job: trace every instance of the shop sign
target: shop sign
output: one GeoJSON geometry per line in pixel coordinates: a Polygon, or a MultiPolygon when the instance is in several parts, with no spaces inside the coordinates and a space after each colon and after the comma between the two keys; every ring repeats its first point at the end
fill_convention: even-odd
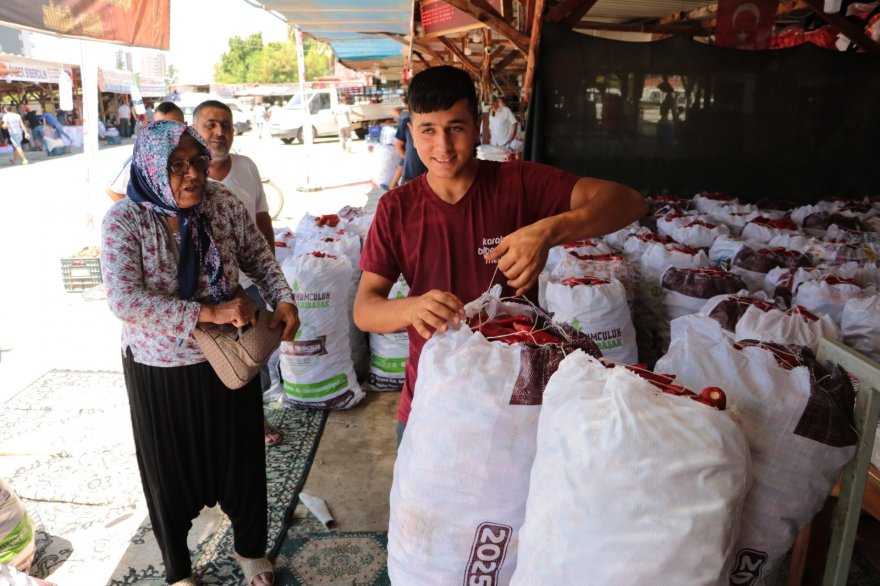
{"type": "MultiPolygon", "coordinates": [[[[441,0],[421,0],[419,5],[423,30],[421,37],[428,38],[485,27],[485,25],[469,14],[454,7],[441,0]]],[[[503,13],[502,0],[489,0],[486,2],[500,13],[503,13]]]]}
{"type": "Polygon", "coordinates": [[[142,97],[165,97],[168,93],[165,79],[160,77],[155,77],[139,76],[139,85],[142,97]]]}
{"type": "Polygon", "coordinates": [[[119,70],[106,70],[99,67],[98,80],[98,84],[100,92],[105,92],[121,94],[129,94],[129,88],[133,82],[133,75],[131,72],[119,70]]]}
{"type": "Polygon", "coordinates": [[[0,82],[8,82],[17,81],[37,83],[58,83],[60,69],[47,67],[10,60],[0,60],[0,82]]]}
{"type": "Polygon", "coordinates": [[[1,0],[0,5],[0,21],[56,34],[118,42],[137,46],[168,50],[170,38],[170,0],[1,0]]]}
{"type": "Polygon", "coordinates": [[[764,50],[769,49],[777,11],[778,0],[719,0],[717,13],[716,46],[748,50],[764,50]]]}

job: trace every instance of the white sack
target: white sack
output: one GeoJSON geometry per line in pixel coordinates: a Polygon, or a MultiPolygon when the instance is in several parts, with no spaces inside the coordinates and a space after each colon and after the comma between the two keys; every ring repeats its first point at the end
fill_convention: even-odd
{"type": "Polygon", "coordinates": [[[814,313],[828,315],[836,324],[840,324],[844,306],[848,300],[860,298],[871,295],[875,292],[873,288],[866,290],[855,283],[848,280],[842,280],[834,276],[828,276],[821,280],[801,282],[796,288],[792,298],[792,305],[800,305],[814,313]]]}
{"type": "Polygon", "coordinates": [[[525,522],[521,531],[519,562],[511,584],[524,586],[553,585],[673,584],[677,586],[718,584],[733,549],[743,500],[751,482],[749,449],[742,430],[729,414],[685,397],[666,394],[624,367],[608,368],[587,355],[577,351],[565,358],[547,386],[538,429],[538,447],[532,472],[525,522]]]}
{"type": "Polygon", "coordinates": [[[798,235],[796,228],[787,228],[774,225],[777,222],[783,223],[777,220],[771,220],[765,216],[761,216],[752,220],[744,226],[740,236],[744,240],[749,240],[762,243],[767,243],[775,237],[782,235],[798,235]]]}
{"type": "Polygon", "coordinates": [[[582,284],[571,286],[552,279],[547,283],[546,296],[546,309],[554,315],[554,321],[570,324],[576,330],[581,332],[594,341],[605,357],[613,361],[628,364],[638,363],[638,356],[635,331],[631,317],[625,289],[620,281],[613,279],[596,285],[582,284]]]}
{"type": "Polygon", "coordinates": [[[729,236],[721,235],[713,243],[708,253],[710,264],[726,270],[730,268],[733,259],[741,248],[747,244],[745,242],[729,236]]]}
{"type": "MultiPolygon", "coordinates": [[[[401,391],[404,382],[406,361],[409,353],[409,341],[406,329],[388,334],[380,334],[372,332],[369,334],[370,362],[369,372],[365,386],[368,390],[379,391],[401,391]]],[[[409,293],[409,287],[402,277],[392,287],[388,295],[388,299],[399,299],[406,298],[409,293]]]]}
{"type": "Polygon", "coordinates": [[[734,336],[738,340],[758,340],[783,344],[793,344],[807,346],[814,352],[818,349],[819,340],[823,337],[837,341],[841,339],[840,327],[827,315],[806,314],[796,307],[786,311],[774,308],[766,311],[758,306],[750,306],[737,323],[734,336]]]}
{"type": "Polygon", "coordinates": [[[671,235],[674,240],[690,247],[699,248],[710,248],[714,243],[716,239],[729,234],[729,229],[722,224],[704,223],[696,220],[674,230],[671,235]]]}
{"type": "Polygon", "coordinates": [[[841,321],[843,340],[847,345],[871,358],[876,361],[880,362],[880,295],[873,295],[868,297],[851,299],[847,301],[843,309],[841,321]]]}
{"type": "Polygon", "coordinates": [[[551,271],[563,260],[570,256],[572,252],[582,256],[602,255],[611,253],[609,246],[601,240],[597,239],[589,239],[560,246],[552,247],[548,253],[548,257],[545,268],[551,271]]]}
{"type": "Polygon", "coordinates": [[[34,529],[31,521],[18,497],[4,480],[0,477],[0,562],[27,573],[33,559],[35,551],[35,542],[34,529]]]}
{"type": "MultiPolygon", "coordinates": [[[[733,559],[730,584],[765,585],[767,576],[772,576],[800,531],[822,507],[842,468],[855,453],[855,438],[852,428],[853,389],[835,391],[815,386],[809,368],[801,366],[788,370],[779,366],[773,354],[764,348],[748,347],[738,350],[722,332],[718,323],[702,316],[686,316],[673,321],[673,341],[668,353],[658,361],[655,371],[677,375],[676,381],[690,388],[716,386],[725,390],[728,404],[741,420],[751,449],[754,483],[747,496],[743,510],[741,530],[733,559]]],[[[838,379],[845,386],[849,381],[841,375],[838,379]]]]}
{"type": "Polygon", "coordinates": [[[344,257],[305,255],[288,258],[282,266],[282,270],[293,291],[301,324],[293,342],[282,342],[280,349],[281,358],[280,363],[285,395],[284,404],[289,405],[333,409],[352,408],[365,396],[357,381],[353,368],[349,335],[350,321],[349,310],[352,269],[349,260],[344,257]]]}

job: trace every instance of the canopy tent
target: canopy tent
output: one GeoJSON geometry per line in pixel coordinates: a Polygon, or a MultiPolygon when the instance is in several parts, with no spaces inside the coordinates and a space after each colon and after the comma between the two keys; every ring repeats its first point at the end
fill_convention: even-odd
{"type": "Polygon", "coordinates": [[[291,24],[300,26],[304,33],[316,39],[331,45],[339,61],[345,66],[360,72],[373,72],[378,69],[384,73],[392,70],[403,71],[406,38],[410,30],[413,6],[412,0],[370,0],[366,2],[354,0],[269,0],[263,4],[267,10],[272,10],[286,19],[291,24]]]}

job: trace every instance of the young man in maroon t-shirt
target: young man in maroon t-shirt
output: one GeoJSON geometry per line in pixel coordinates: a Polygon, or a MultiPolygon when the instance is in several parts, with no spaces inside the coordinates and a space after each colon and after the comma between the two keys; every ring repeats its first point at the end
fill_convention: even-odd
{"type": "Polygon", "coordinates": [[[382,197],[359,263],[363,272],[354,307],[354,320],[363,331],[389,333],[407,327],[410,345],[403,390],[398,411],[398,444],[408,419],[421,349],[435,330],[445,331],[450,323],[460,323],[464,304],[478,297],[494,283],[502,283],[505,295],[525,295],[537,304],[536,282],[552,246],[616,231],[645,214],[648,207],[640,193],[616,183],[582,177],[544,165],[525,162],[498,163],[476,160],[473,155],[478,138],[478,106],[473,82],[464,71],[446,66],[426,69],[411,80],[408,99],[411,115],[409,124],[416,149],[428,172],[382,197]],[[386,297],[400,274],[410,286],[409,298],[390,300],[386,297]]]}

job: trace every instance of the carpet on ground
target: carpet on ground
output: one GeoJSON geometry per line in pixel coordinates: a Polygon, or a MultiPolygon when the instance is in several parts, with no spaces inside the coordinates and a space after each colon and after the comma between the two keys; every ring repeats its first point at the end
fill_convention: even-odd
{"type": "MultiPolygon", "coordinates": [[[[36,527],[37,549],[31,573],[64,586],[111,584],[144,586],[164,583],[164,566],[151,529],[137,469],[126,390],[121,372],[50,371],[4,404],[4,425],[0,427],[0,473],[19,495],[36,527]]],[[[267,486],[269,498],[269,553],[276,556],[286,532],[326,420],[326,412],[286,409],[274,404],[264,409],[268,420],[286,435],[283,442],[267,450],[267,486]]],[[[195,573],[205,586],[241,582],[242,576],[232,557],[232,532],[227,518],[216,507],[203,510],[189,535],[195,573]]]]}

